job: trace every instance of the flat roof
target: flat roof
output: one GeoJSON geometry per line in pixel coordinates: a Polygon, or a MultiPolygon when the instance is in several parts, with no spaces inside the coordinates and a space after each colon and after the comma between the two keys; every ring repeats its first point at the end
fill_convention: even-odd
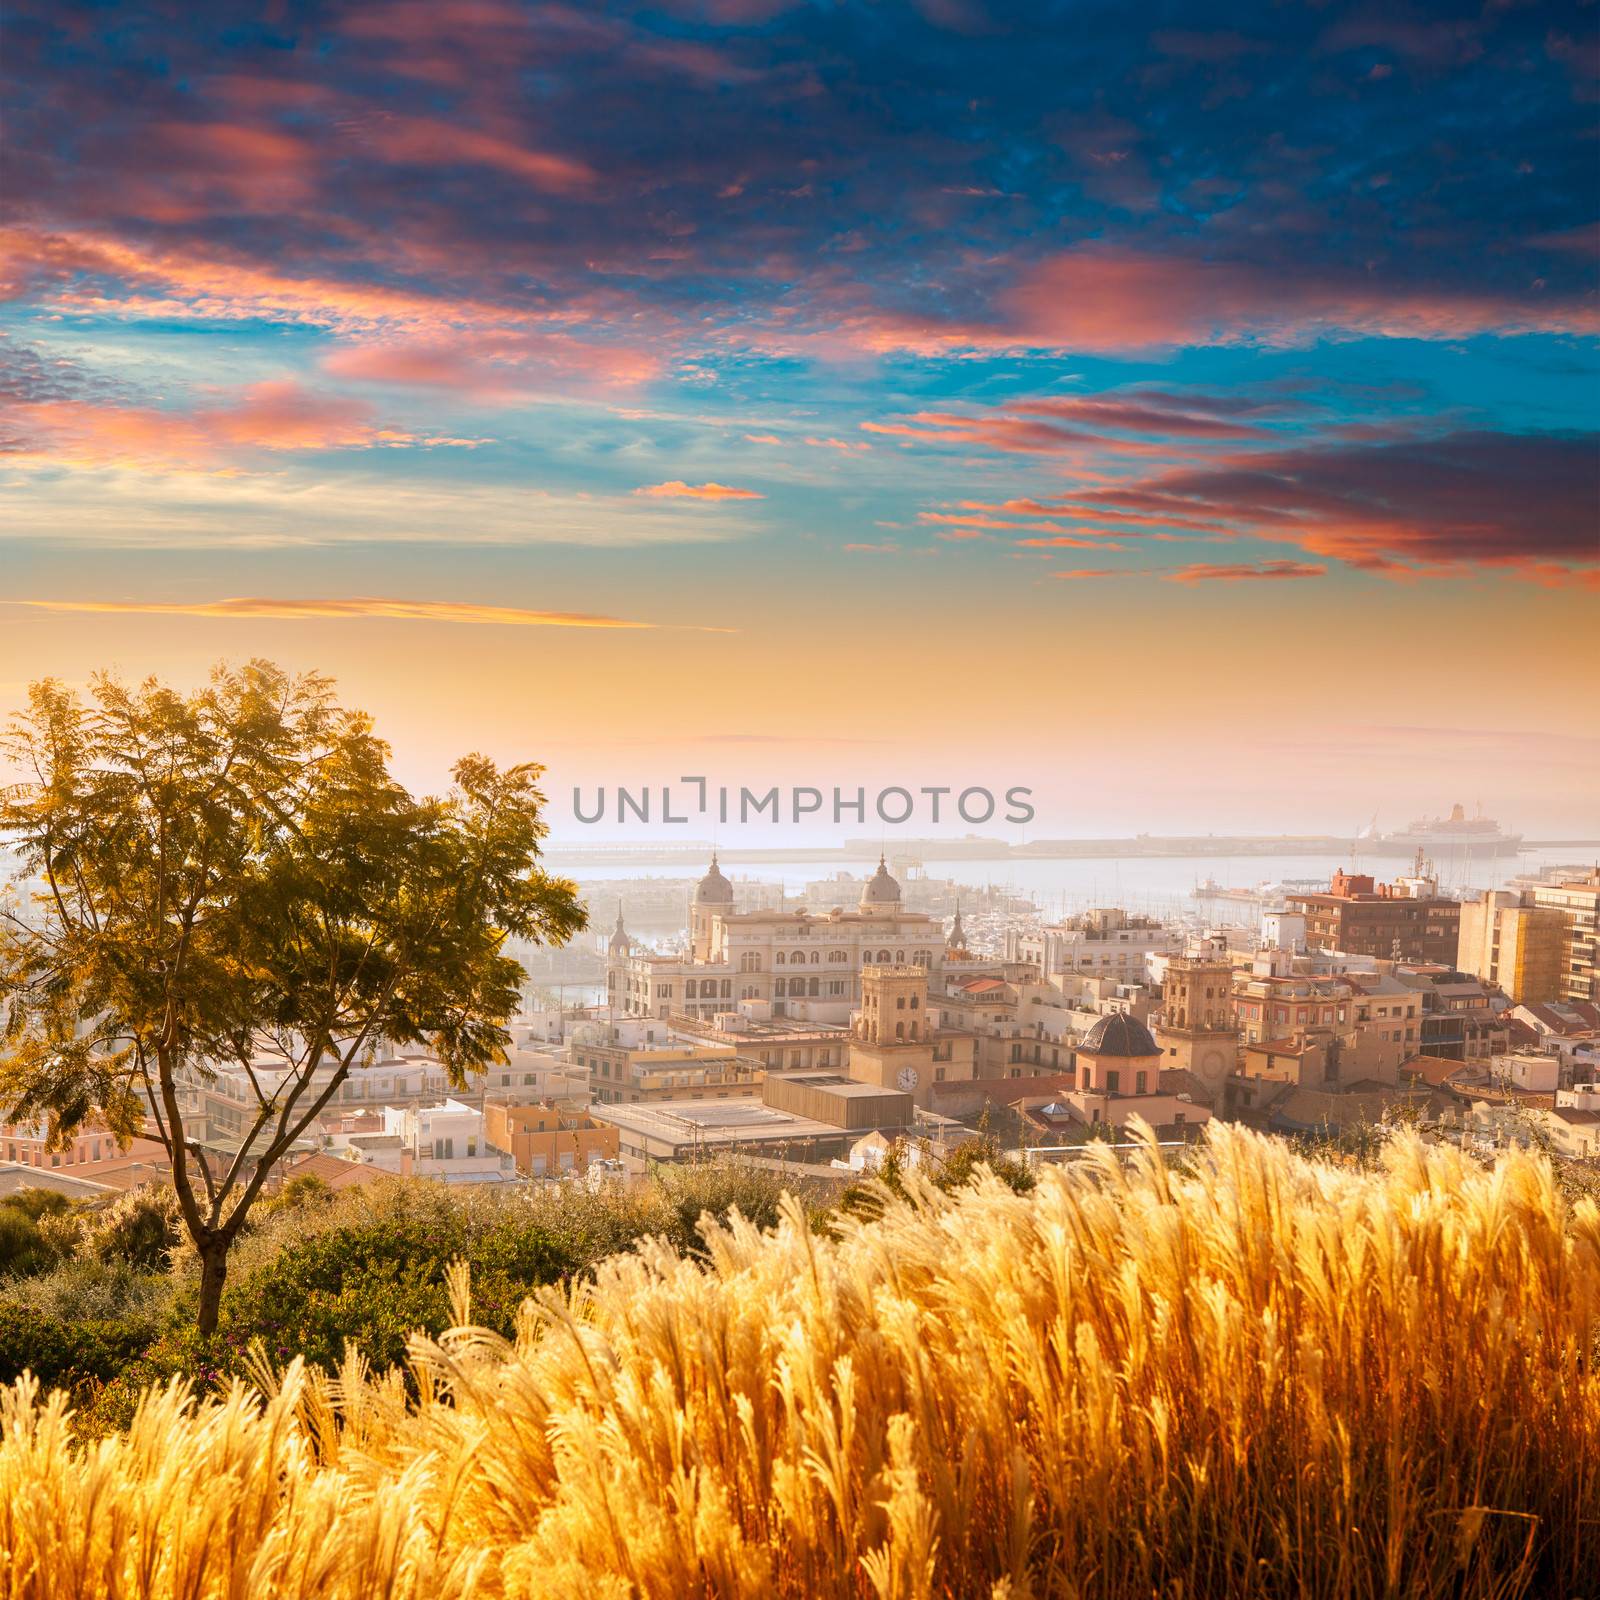
{"type": "Polygon", "coordinates": [[[680,1142],[736,1143],[744,1139],[792,1139],[839,1138],[846,1132],[834,1124],[800,1117],[752,1100],[710,1100],[706,1101],[676,1101],[659,1105],[629,1104],[602,1104],[591,1108],[594,1119],[650,1138],[680,1142]]]}

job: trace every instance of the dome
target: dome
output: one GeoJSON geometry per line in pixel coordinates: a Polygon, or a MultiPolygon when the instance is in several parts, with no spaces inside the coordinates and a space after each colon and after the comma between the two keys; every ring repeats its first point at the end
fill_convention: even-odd
{"type": "Polygon", "coordinates": [[[1124,1013],[1115,1013],[1101,1017],[1077,1048],[1077,1053],[1126,1059],[1160,1056],[1161,1052],[1147,1027],[1140,1021],[1124,1013]]]}
{"type": "Polygon", "coordinates": [[[619,902],[615,928],[610,937],[608,948],[612,955],[625,956],[630,952],[631,941],[625,930],[620,900],[619,902]]]}
{"type": "Polygon", "coordinates": [[[731,905],[734,901],[733,886],[721,871],[714,852],[708,871],[698,883],[694,892],[694,903],[699,904],[718,904],[731,905]]]}
{"type": "Polygon", "coordinates": [[[862,891],[861,906],[898,905],[901,900],[901,890],[897,881],[887,870],[885,859],[881,856],[876,873],[862,891]]]}

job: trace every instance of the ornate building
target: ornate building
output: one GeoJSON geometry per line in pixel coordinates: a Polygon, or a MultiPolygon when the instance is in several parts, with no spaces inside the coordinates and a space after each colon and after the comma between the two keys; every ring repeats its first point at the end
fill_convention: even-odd
{"type": "Polygon", "coordinates": [[[903,908],[900,887],[882,859],[854,911],[835,908],[820,916],[803,909],[736,911],[733,887],[714,858],[695,890],[690,910],[688,953],[659,956],[617,946],[615,935],[607,956],[608,1003],[617,1011],[633,1016],[709,1018],[751,1002],[759,1014],[844,1025],[862,1001],[861,972],[867,964],[916,966],[936,978],[943,966],[945,940],[937,918],[903,908]]]}
{"type": "Polygon", "coordinates": [[[1225,951],[1172,958],[1166,965],[1160,1015],[1154,1030],[1154,1039],[1162,1053],[1162,1069],[1192,1072],[1216,1098],[1236,1067],[1239,1055],[1239,1035],[1234,1012],[1232,963],[1225,951]]]}

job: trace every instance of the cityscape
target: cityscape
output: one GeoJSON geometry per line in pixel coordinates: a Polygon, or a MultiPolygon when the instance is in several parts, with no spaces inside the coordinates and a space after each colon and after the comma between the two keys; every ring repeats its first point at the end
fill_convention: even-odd
{"type": "Polygon", "coordinates": [[[1289,0],[1270,6],[1046,0],[15,0],[0,31],[0,1600],[1600,1600],[1600,8],[1590,0],[1289,0]]]}

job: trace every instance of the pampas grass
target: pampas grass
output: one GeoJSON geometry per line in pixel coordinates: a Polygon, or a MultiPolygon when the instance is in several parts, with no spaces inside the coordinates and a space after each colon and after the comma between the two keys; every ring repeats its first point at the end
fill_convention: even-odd
{"type": "Polygon", "coordinates": [[[1184,1172],[1169,1171],[1153,1144],[1127,1167],[1105,1152],[1019,1196],[992,1179],[947,1197],[925,1186],[819,1235],[796,1204],[768,1234],[741,1220],[705,1224],[703,1261],[654,1242],[605,1261],[591,1280],[527,1303],[513,1343],[471,1327],[464,1272],[452,1284],[460,1327],[411,1347],[415,1384],[368,1372],[354,1351],[333,1378],[295,1365],[200,1405],[179,1386],[147,1395],[125,1436],[76,1443],[64,1400],[19,1382],[0,1407],[0,1594],[37,1600],[183,1596],[454,1597],[985,1597],[1567,1596],[1595,1592],[1600,1539],[1600,1211],[1562,1198],[1544,1157],[1514,1152],[1488,1171],[1452,1151],[1397,1138],[1375,1172],[1321,1163],[1237,1128],[1215,1127],[1184,1172]]]}

